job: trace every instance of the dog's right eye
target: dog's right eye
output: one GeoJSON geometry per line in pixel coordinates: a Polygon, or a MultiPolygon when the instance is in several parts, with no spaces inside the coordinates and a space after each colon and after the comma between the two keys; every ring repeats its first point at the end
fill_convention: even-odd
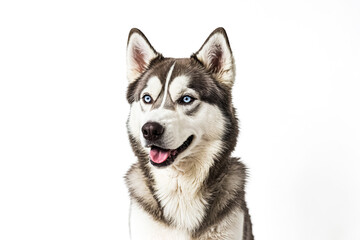
{"type": "Polygon", "coordinates": [[[144,103],[148,104],[152,103],[152,99],[150,95],[144,95],[143,98],[144,103]]]}

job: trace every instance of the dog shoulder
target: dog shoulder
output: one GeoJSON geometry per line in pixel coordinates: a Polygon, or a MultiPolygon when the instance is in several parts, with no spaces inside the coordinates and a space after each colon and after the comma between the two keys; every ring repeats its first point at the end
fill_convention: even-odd
{"type": "Polygon", "coordinates": [[[239,209],[233,209],[233,211],[225,217],[218,223],[215,225],[210,227],[199,236],[194,239],[198,240],[221,239],[229,240],[238,239],[243,239],[244,233],[244,225],[245,215],[243,211],[239,209]]]}
{"type": "Polygon", "coordinates": [[[161,219],[161,213],[158,207],[158,203],[155,198],[154,195],[149,186],[150,186],[149,178],[145,175],[143,170],[141,168],[139,163],[135,163],[128,171],[125,177],[126,184],[128,188],[131,199],[132,202],[136,202],[139,206],[152,215],[156,219],[161,219]]]}

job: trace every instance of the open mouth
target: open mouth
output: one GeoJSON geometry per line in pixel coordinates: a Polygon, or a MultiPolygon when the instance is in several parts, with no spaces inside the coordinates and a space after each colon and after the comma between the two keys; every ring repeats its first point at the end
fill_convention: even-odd
{"type": "Polygon", "coordinates": [[[177,156],[188,148],[192,141],[194,136],[192,134],[181,146],[176,149],[172,150],[170,149],[163,149],[159,147],[155,146],[151,146],[150,155],[150,160],[151,164],[158,167],[162,167],[167,166],[173,163],[177,156]]]}

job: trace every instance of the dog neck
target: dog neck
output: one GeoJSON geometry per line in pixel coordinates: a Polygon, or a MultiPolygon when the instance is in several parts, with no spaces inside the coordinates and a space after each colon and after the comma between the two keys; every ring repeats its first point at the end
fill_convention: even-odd
{"type": "Polygon", "coordinates": [[[215,156],[218,151],[220,142],[215,141],[211,143],[208,142],[201,152],[198,152],[182,159],[178,159],[170,166],[158,169],[156,168],[150,167],[155,186],[154,189],[154,193],[162,209],[164,219],[170,223],[172,223],[179,227],[191,232],[199,226],[203,220],[206,213],[205,209],[208,203],[206,202],[207,194],[204,189],[204,186],[209,175],[209,172],[214,163],[215,156]]]}

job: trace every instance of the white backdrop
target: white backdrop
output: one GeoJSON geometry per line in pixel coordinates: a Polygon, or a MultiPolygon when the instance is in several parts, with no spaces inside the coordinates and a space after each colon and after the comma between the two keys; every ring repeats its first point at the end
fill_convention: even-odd
{"type": "Polygon", "coordinates": [[[222,25],[227,31],[237,64],[237,79],[234,88],[234,101],[241,123],[241,135],[234,155],[242,158],[249,168],[250,175],[247,187],[247,198],[256,239],[277,240],[351,240],[360,239],[360,106],[360,2],[355,0],[253,1],[170,1],[14,1],[0,2],[0,239],[127,239],[129,201],[123,177],[129,167],[135,160],[128,143],[125,124],[129,108],[125,96],[127,84],[125,69],[125,51],[128,32],[134,26],[143,31],[157,50],[166,56],[186,57],[197,50],[213,29],[222,25]]]}

